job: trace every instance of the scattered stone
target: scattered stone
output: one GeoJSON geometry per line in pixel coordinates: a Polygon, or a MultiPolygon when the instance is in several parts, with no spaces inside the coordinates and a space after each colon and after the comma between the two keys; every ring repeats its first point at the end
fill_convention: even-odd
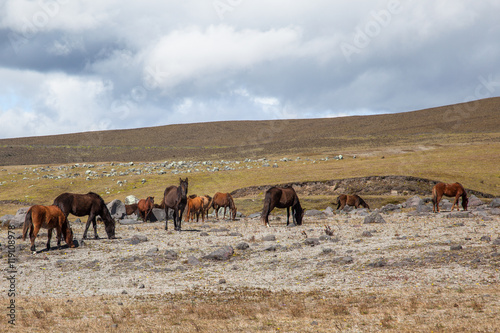
{"type": "Polygon", "coordinates": [[[483,236],[479,239],[482,241],[489,242],[491,241],[491,237],[489,236],[483,236]]]}
{"type": "Polygon", "coordinates": [[[147,237],[142,235],[135,235],[131,237],[133,238],[128,239],[128,243],[132,245],[134,245],[139,244],[139,243],[148,241],[147,237]]]}
{"type": "Polygon", "coordinates": [[[306,209],[304,215],[307,216],[311,216],[318,217],[326,215],[321,211],[314,209],[306,209]]]}
{"type": "Polygon", "coordinates": [[[493,208],[500,208],[500,198],[494,198],[491,202],[489,206],[493,208]]]}
{"type": "Polygon", "coordinates": [[[341,259],[342,263],[347,264],[351,263],[353,262],[353,258],[350,256],[346,256],[341,259]]]}
{"type": "Polygon", "coordinates": [[[204,236],[208,236],[210,235],[206,232],[202,232],[201,231],[200,236],[206,237],[204,236]]]}
{"type": "Polygon", "coordinates": [[[320,242],[318,238],[308,238],[304,240],[304,244],[307,245],[311,246],[315,246],[320,244],[320,242]]]}
{"type": "Polygon", "coordinates": [[[145,285],[141,283],[142,284],[139,284],[138,288],[140,289],[144,289],[145,287],[145,285]]]}
{"type": "Polygon", "coordinates": [[[203,259],[214,260],[224,261],[228,260],[232,257],[234,253],[234,249],[230,246],[225,246],[203,257],[203,259]]]}
{"type": "Polygon", "coordinates": [[[474,208],[483,205],[484,203],[478,198],[473,194],[468,197],[468,207],[470,208],[474,208]]]}
{"type": "Polygon", "coordinates": [[[404,203],[402,205],[403,208],[415,208],[424,204],[424,202],[421,198],[417,196],[414,196],[410,198],[404,203]]]}
{"type": "Polygon", "coordinates": [[[500,245],[500,238],[498,238],[496,239],[491,243],[494,245],[500,245]]]}
{"type": "Polygon", "coordinates": [[[460,245],[452,245],[450,248],[450,250],[455,251],[461,250],[464,248],[460,245]]]}
{"type": "Polygon", "coordinates": [[[372,233],[368,231],[364,231],[361,236],[366,237],[373,237],[372,233]]]}
{"type": "Polygon", "coordinates": [[[187,264],[191,265],[192,266],[196,266],[201,264],[201,263],[197,258],[193,256],[189,256],[187,260],[187,264]]]}
{"type": "Polygon", "coordinates": [[[128,205],[135,204],[139,202],[139,200],[136,196],[132,195],[130,195],[125,198],[124,204],[128,205]]]}
{"type": "Polygon", "coordinates": [[[383,218],[378,212],[375,212],[365,217],[364,222],[364,224],[373,223],[386,223],[386,222],[383,218]]]}
{"type": "Polygon", "coordinates": [[[473,216],[469,211],[459,211],[455,212],[451,212],[445,216],[448,218],[469,218],[473,216]]]}
{"type": "Polygon", "coordinates": [[[112,217],[113,218],[117,219],[121,219],[125,217],[126,213],[125,204],[123,204],[120,200],[116,199],[106,205],[112,217]]]}
{"type": "Polygon", "coordinates": [[[165,259],[170,260],[177,260],[178,258],[178,253],[173,250],[166,250],[165,253],[165,259]]]}
{"type": "Polygon", "coordinates": [[[275,235],[267,235],[263,237],[262,240],[263,241],[276,241],[276,239],[275,235]]]}
{"type": "Polygon", "coordinates": [[[226,284],[226,280],[224,279],[220,279],[218,283],[221,284],[226,284]]]}
{"type": "Polygon", "coordinates": [[[123,220],[118,220],[119,224],[124,225],[130,225],[139,224],[143,223],[142,220],[138,221],[140,220],[128,219],[121,219],[123,220]]]}
{"type": "Polygon", "coordinates": [[[248,214],[248,218],[252,219],[256,218],[260,218],[261,214],[262,213],[253,213],[249,215],[248,214]]]}
{"type": "Polygon", "coordinates": [[[383,213],[394,212],[400,212],[401,210],[401,205],[389,204],[387,204],[381,208],[381,210],[383,213]]]}
{"type": "Polygon", "coordinates": [[[245,250],[249,248],[249,244],[245,242],[242,242],[236,245],[236,249],[241,250],[245,250]]]}
{"type": "Polygon", "coordinates": [[[378,258],[377,261],[370,263],[366,266],[373,267],[383,267],[387,265],[387,261],[383,258],[378,258]]]}
{"type": "Polygon", "coordinates": [[[152,256],[157,255],[159,249],[157,248],[159,247],[154,247],[150,249],[146,252],[146,256],[152,256]]]}
{"type": "MultiPolygon", "coordinates": [[[[127,294],[129,293],[125,290],[124,290],[120,293],[123,294],[127,294]]],[[[121,305],[123,305],[122,303],[121,305]]],[[[120,305],[120,304],[119,303],[119,305],[120,305]]]]}
{"type": "Polygon", "coordinates": [[[333,254],[336,252],[333,249],[329,248],[323,248],[322,251],[323,254],[333,254]]]}

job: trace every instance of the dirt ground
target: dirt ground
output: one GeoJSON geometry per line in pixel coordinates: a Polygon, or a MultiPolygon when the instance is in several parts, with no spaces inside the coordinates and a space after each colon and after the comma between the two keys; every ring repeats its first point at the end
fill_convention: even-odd
{"type": "MultiPolygon", "coordinates": [[[[56,250],[56,237],[52,238],[52,251],[45,251],[46,233],[44,229],[36,242],[38,254],[30,254],[28,240],[16,239],[16,265],[15,282],[16,326],[10,328],[25,331],[72,329],[78,331],[93,329],[115,330],[126,326],[133,331],[206,331],[370,331],[379,330],[402,331],[472,331],[499,332],[498,320],[500,313],[499,254],[500,216],[448,217],[448,213],[416,215],[413,210],[381,215],[387,223],[365,223],[362,214],[352,213],[306,218],[303,226],[287,227],[285,216],[274,216],[269,229],[262,225],[258,219],[243,218],[236,221],[213,220],[203,223],[184,223],[182,232],[173,231],[173,223],[169,221],[169,231],[164,231],[164,222],[116,225],[117,239],[87,240],[76,248],[56,250]],[[211,260],[203,257],[221,248],[229,246],[235,251],[225,260],[211,260]],[[172,306],[172,301],[180,307],[164,312],[160,320],[154,313],[172,306]],[[206,315],[207,307],[217,309],[217,315],[206,315]],[[334,233],[330,237],[324,232],[327,224],[334,233]],[[232,313],[238,324],[221,313],[232,313]],[[289,308],[283,307],[286,299],[291,303],[289,308]],[[229,308],[220,308],[225,304],[234,304],[229,308]]],[[[0,232],[4,276],[9,276],[7,229],[0,232]]],[[[84,224],[71,222],[77,241],[82,235],[84,224]]],[[[9,304],[8,291],[4,290],[2,294],[4,304],[9,304]]],[[[98,225],[98,234],[105,238],[104,225],[98,225]]],[[[12,326],[4,318],[0,327],[12,326]]],[[[14,229],[17,238],[22,230],[14,229]]]]}

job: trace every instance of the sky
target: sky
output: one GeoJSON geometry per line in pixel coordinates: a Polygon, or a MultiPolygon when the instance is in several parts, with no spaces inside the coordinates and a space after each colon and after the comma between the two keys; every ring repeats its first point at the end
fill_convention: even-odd
{"type": "Polygon", "coordinates": [[[107,0],[0,0],[0,138],[9,138],[226,120],[259,120],[334,117],[403,112],[496,96],[500,96],[500,0],[443,0],[361,0],[351,1],[317,0],[283,1],[242,0],[176,1],[163,0],[129,1],[107,0]]]}

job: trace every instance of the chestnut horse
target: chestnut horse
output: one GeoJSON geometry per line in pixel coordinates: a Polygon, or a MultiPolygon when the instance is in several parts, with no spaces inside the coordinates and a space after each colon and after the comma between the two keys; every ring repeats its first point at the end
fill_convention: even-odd
{"type": "Polygon", "coordinates": [[[29,234],[31,242],[31,251],[36,253],[35,240],[41,227],[42,228],[48,229],[47,251],[50,250],[50,242],[52,234],[52,230],[56,228],[57,242],[57,249],[61,249],[61,235],[64,239],[69,247],[74,248],[73,239],[73,234],[66,216],[64,214],[58,206],[48,206],[34,205],[29,209],[25,218],[23,229],[23,240],[25,240],[29,229],[29,234]]]}
{"type": "Polygon", "coordinates": [[[115,223],[103,199],[97,194],[93,192],[85,194],[63,193],[54,200],[53,205],[58,206],[67,218],[70,213],[76,216],[83,216],[87,215],[89,216],[83,233],[82,240],[87,238],[87,234],[91,221],[94,229],[94,238],[98,240],[96,217],[100,216],[104,223],[108,239],[115,239],[115,223]]]}
{"type": "Polygon", "coordinates": [[[292,187],[272,187],[266,191],[264,201],[264,205],[263,210],[261,216],[261,221],[268,227],[270,227],[268,217],[271,212],[274,208],[287,208],[287,226],[289,225],[290,207],[292,208],[292,216],[294,224],[301,225],[304,213],[304,211],[301,206],[299,199],[295,191],[292,187]]]}
{"type": "Polygon", "coordinates": [[[218,209],[224,207],[224,212],[223,219],[225,219],[226,210],[229,206],[231,213],[230,211],[230,216],[234,222],[236,217],[237,209],[234,203],[234,201],[232,197],[229,193],[223,193],[217,192],[212,199],[212,207],[215,211],[216,219],[218,219],[218,209]]]}
{"type": "Polygon", "coordinates": [[[348,195],[342,194],[337,197],[337,210],[342,210],[346,205],[353,206],[354,206],[357,210],[360,206],[365,208],[370,209],[369,205],[359,196],[357,195],[348,195]]]}
{"type": "Polygon", "coordinates": [[[203,195],[205,196],[201,196],[201,197],[203,201],[203,209],[207,219],[208,219],[208,216],[209,210],[212,204],[212,197],[211,197],[208,195],[203,195]]]}
{"type": "Polygon", "coordinates": [[[137,206],[139,211],[139,213],[145,223],[150,214],[154,206],[154,197],[152,197],[148,196],[146,199],[142,199],[138,202],[137,206]]]}
{"type": "Polygon", "coordinates": [[[174,210],[173,217],[174,223],[174,227],[176,231],[181,231],[181,225],[182,215],[187,203],[188,181],[188,177],[184,180],[180,179],[180,186],[170,186],[165,189],[164,194],[162,205],[164,205],[166,216],[165,230],[168,230],[168,212],[169,208],[174,210]]]}
{"type": "Polygon", "coordinates": [[[439,212],[439,203],[443,195],[449,197],[455,197],[455,199],[451,210],[452,212],[455,206],[459,209],[458,201],[460,196],[462,199],[462,206],[466,212],[467,208],[468,202],[467,194],[463,186],[459,183],[449,184],[441,183],[436,184],[432,189],[433,212],[439,212]]]}
{"type": "Polygon", "coordinates": [[[201,214],[203,223],[205,220],[205,213],[203,201],[203,197],[199,197],[195,195],[191,195],[187,200],[187,210],[186,217],[185,221],[194,220],[195,215],[196,217],[196,223],[197,221],[198,223],[200,214],[201,214]]]}
{"type": "Polygon", "coordinates": [[[131,204],[129,205],[125,205],[126,215],[131,215],[136,213],[138,209],[138,204],[131,204]]]}

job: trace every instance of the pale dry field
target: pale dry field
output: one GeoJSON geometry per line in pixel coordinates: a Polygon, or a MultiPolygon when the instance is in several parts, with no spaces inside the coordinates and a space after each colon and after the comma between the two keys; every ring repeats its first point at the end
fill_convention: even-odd
{"type": "MultiPolygon", "coordinates": [[[[236,221],[211,221],[204,223],[183,223],[183,232],[174,232],[171,220],[168,232],[164,230],[164,222],[117,226],[117,240],[88,240],[79,248],[45,251],[33,255],[29,252],[28,241],[15,240],[22,248],[16,252],[18,272],[16,276],[16,326],[9,331],[33,332],[69,330],[79,332],[91,331],[184,332],[336,332],[382,331],[405,332],[437,331],[454,332],[499,332],[500,290],[499,284],[500,254],[494,242],[500,235],[500,216],[461,218],[447,217],[448,212],[417,217],[406,211],[400,213],[381,214],[388,223],[364,224],[364,217],[357,214],[337,214],[324,218],[307,217],[303,226],[287,228],[283,216],[271,220],[271,228],[263,227],[258,219],[243,218],[236,221]],[[224,246],[232,246],[235,254],[227,261],[206,260],[202,257],[224,246]],[[135,245],[128,242],[135,234],[144,236],[148,239],[135,245]],[[324,225],[332,227],[335,236],[326,237],[324,225]],[[177,259],[171,259],[166,251],[176,251],[177,259]],[[264,236],[275,235],[274,241],[264,241],[264,236]],[[250,246],[246,249],[236,248],[243,242],[250,246]],[[312,237],[320,242],[313,245],[308,244],[312,237]],[[480,240],[484,236],[489,236],[491,241],[480,240]],[[463,249],[453,250],[459,244],[463,249]]],[[[72,227],[78,239],[82,236],[83,224],[73,222],[72,227]]],[[[46,236],[45,232],[36,242],[39,251],[45,248],[46,236]]],[[[7,244],[7,230],[1,230],[0,243],[7,244]]],[[[9,326],[5,317],[0,323],[0,330],[4,331],[9,326]]],[[[3,250],[4,275],[7,275],[6,254],[3,250]]],[[[105,237],[104,227],[98,225],[99,236],[105,237]]],[[[7,305],[7,290],[1,294],[7,305]]],[[[16,229],[18,237],[22,230],[16,229]]]]}

